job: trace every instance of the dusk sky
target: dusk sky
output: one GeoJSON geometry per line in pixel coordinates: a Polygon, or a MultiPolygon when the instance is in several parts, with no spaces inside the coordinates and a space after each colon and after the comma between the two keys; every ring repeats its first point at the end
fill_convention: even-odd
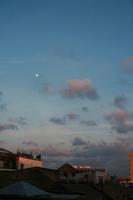
{"type": "Polygon", "coordinates": [[[41,152],[44,160],[45,167],[56,168],[67,162],[71,164],[89,165],[99,167],[107,167],[112,174],[124,175],[128,175],[128,152],[133,150],[133,0],[11,0],[0,0],[0,148],[5,148],[14,152],[18,150],[37,153],[41,152]]]}

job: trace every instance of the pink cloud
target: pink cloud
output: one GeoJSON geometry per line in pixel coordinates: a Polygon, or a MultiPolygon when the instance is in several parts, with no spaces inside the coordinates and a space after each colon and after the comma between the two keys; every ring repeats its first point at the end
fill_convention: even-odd
{"type": "Polygon", "coordinates": [[[73,91],[75,92],[86,91],[91,89],[91,81],[89,80],[69,80],[68,83],[69,88],[73,91]]]}
{"type": "Polygon", "coordinates": [[[133,130],[133,121],[131,121],[133,118],[133,113],[127,111],[122,109],[119,109],[115,111],[106,115],[105,118],[107,120],[108,120],[112,127],[112,129],[116,129],[118,133],[126,133],[132,130],[133,130]]]}
{"type": "Polygon", "coordinates": [[[71,120],[77,119],[79,116],[79,115],[73,112],[71,112],[67,114],[67,117],[71,120]]]}
{"type": "Polygon", "coordinates": [[[67,87],[61,91],[62,96],[67,97],[75,98],[73,97],[85,98],[85,97],[91,100],[96,100],[98,97],[98,95],[96,91],[93,87],[90,80],[68,80],[67,83],[67,87]]]}
{"type": "Polygon", "coordinates": [[[129,56],[128,58],[122,61],[122,64],[126,65],[132,63],[133,63],[133,56],[129,56]]]}
{"type": "Polygon", "coordinates": [[[128,58],[122,61],[123,70],[128,73],[133,73],[133,56],[129,56],[128,58]]]}

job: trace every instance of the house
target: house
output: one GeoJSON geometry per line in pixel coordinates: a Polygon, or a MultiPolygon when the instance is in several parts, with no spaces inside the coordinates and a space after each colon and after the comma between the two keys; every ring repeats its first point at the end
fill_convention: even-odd
{"type": "Polygon", "coordinates": [[[5,149],[1,148],[0,149],[0,170],[6,169],[10,169],[11,170],[16,169],[17,165],[16,160],[16,155],[13,153],[5,149]]]}
{"type": "Polygon", "coordinates": [[[95,168],[94,171],[94,180],[93,180],[95,184],[104,183],[105,183],[108,178],[108,176],[106,168],[95,168]]]}
{"type": "Polygon", "coordinates": [[[61,181],[70,182],[74,180],[75,175],[77,172],[78,171],[69,164],[67,163],[65,164],[59,168],[57,169],[59,176],[59,180],[61,181]]]}
{"type": "Polygon", "coordinates": [[[37,155],[35,158],[32,154],[21,153],[19,152],[16,154],[11,152],[5,149],[0,148],[0,170],[11,170],[22,169],[34,167],[43,167],[43,161],[41,159],[41,155],[37,155]]]}
{"type": "Polygon", "coordinates": [[[43,161],[41,160],[41,156],[39,155],[35,157],[34,158],[32,154],[20,153],[19,151],[16,155],[17,164],[17,168],[19,169],[23,169],[35,167],[43,167],[43,161]]]}
{"type": "Polygon", "coordinates": [[[89,171],[85,171],[77,172],[74,178],[76,184],[77,183],[93,183],[94,175],[92,170],[87,170],[89,171]]]}
{"type": "Polygon", "coordinates": [[[59,176],[59,180],[65,182],[82,183],[95,183],[93,184],[105,183],[105,182],[107,179],[108,178],[107,171],[105,168],[101,168],[87,167],[74,167],[69,164],[65,164],[59,168],[58,169],[59,176]]]}

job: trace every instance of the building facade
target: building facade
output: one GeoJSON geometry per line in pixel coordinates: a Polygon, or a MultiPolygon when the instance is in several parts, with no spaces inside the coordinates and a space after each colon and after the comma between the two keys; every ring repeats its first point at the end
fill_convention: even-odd
{"type": "Polygon", "coordinates": [[[77,172],[77,170],[67,163],[65,164],[59,168],[58,168],[57,172],[58,171],[59,176],[59,180],[62,182],[70,182],[74,180],[75,175],[77,172]]]}
{"type": "Polygon", "coordinates": [[[42,161],[40,156],[37,157],[36,155],[35,159],[32,155],[23,153],[17,153],[16,157],[17,163],[18,170],[19,169],[23,169],[35,167],[43,167],[43,161],[42,161]]]}
{"type": "Polygon", "coordinates": [[[105,183],[108,178],[107,170],[104,168],[95,168],[94,171],[94,183],[97,184],[101,183],[105,183]]]}
{"type": "Polygon", "coordinates": [[[68,164],[66,164],[58,168],[59,178],[61,182],[65,182],[67,183],[71,182],[76,183],[91,183],[98,184],[102,183],[104,184],[108,178],[107,170],[104,168],[97,168],[86,166],[77,166],[79,167],[72,166],[68,164]]]}
{"type": "Polygon", "coordinates": [[[130,152],[129,155],[129,167],[130,181],[132,181],[133,183],[133,152],[130,152]]]}
{"type": "Polygon", "coordinates": [[[10,170],[23,169],[35,167],[43,167],[43,161],[41,159],[41,155],[36,155],[38,156],[34,157],[30,154],[23,153],[19,153],[15,154],[5,149],[0,148],[0,170],[10,170]]]}
{"type": "Polygon", "coordinates": [[[0,170],[5,169],[16,169],[17,165],[16,160],[16,155],[13,153],[7,150],[0,148],[0,170]]]}

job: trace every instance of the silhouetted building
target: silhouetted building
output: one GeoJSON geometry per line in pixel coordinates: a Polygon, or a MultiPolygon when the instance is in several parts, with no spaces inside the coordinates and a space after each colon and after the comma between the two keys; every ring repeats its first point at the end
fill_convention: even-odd
{"type": "Polygon", "coordinates": [[[15,154],[5,149],[0,148],[0,170],[10,169],[14,169],[14,170],[18,169],[22,169],[34,167],[43,167],[43,162],[41,158],[41,155],[40,154],[35,157],[31,154],[17,152],[19,153],[15,154]]]}
{"type": "Polygon", "coordinates": [[[95,183],[93,184],[105,183],[108,178],[107,170],[104,168],[97,168],[86,166],[72,166],[68,164],[64,164],[64,165],[59,168],[58,167],[59,178],[61,182],[65,182],[84,183],[95,183]]]}
{"type": "Polygon", "coordinates": [[[7,150],[0,148],[0,169],[16,169],[17,165],[16,160],[16,155],[13,153],[7,150]]]}

